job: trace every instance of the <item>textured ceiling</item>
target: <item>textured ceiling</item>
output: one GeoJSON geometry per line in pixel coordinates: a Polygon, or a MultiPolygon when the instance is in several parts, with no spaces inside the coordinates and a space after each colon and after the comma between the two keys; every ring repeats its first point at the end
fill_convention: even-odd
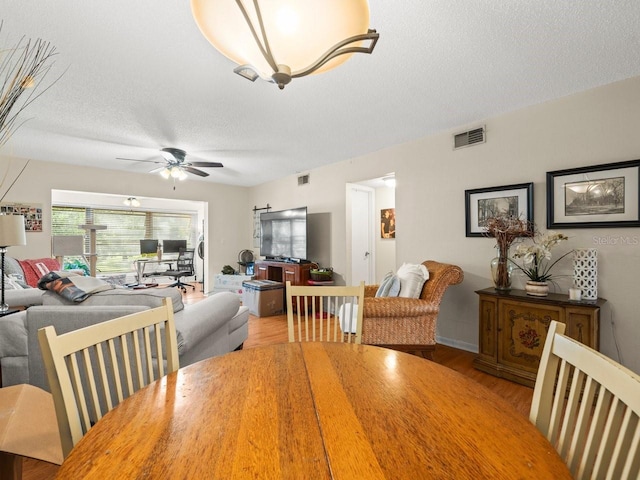
{"type": "Polygon", "coordinates": [[[85,1],[0,0],[0,17],[4,22],[0,37],[0,50],[13,45],[22,35],[51,41],[59,51],[50,80],[63,73],[62,78],[24,113],[29,120],[14,136],[3,152],[14,156],[139,172],[150,171],[150,164],[115,160],[119,157],[142,159],[158,158],[158,149],[170,146],[184,149],[199,160],[221,161],[226,168],[209,170],[208,181],[249,186],[357,156],[475,121],[640,74],[640,2],[636,0],[441,0],[370,0],[371,24],[381,35],[373,55],[355,55],[345,65],[327,73],[295,80],[282,91],[267,82],[252,83],[232,73],[234,65],[208,44],[193,21],[188,1],[127,0],[85,1]]]}

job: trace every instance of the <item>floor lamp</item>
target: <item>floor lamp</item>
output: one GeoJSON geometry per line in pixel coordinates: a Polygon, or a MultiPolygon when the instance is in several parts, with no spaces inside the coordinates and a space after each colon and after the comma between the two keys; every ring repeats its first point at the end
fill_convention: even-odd
{"type": "Polygon", "coordinates": [[[21,246],[26,245],[26,240],[24,216],[20,215],[0,215],[0,245],[1,267],[1,273],[2,277],[1,284],[0,317],[15,312],[15,310],[9,310],[9,306],[5,302],[5,256],[7,247],[14,246],[21,246]]]}

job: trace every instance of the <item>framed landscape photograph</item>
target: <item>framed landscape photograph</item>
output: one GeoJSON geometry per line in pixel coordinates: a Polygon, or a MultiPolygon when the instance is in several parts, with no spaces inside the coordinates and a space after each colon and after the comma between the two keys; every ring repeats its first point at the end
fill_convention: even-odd
{"type": "Polygon", "coordinates": [[[520,184],[465,190],[466,237],[484,237],[486,220],[499,215],[507,215],[519,218],[533,224],[533,182],[520,184]]]}
{"type": "Polygon", "coordinates": [[[640,159],[622,162],[547,172],[547,228],[640,227],[640,159]]]}

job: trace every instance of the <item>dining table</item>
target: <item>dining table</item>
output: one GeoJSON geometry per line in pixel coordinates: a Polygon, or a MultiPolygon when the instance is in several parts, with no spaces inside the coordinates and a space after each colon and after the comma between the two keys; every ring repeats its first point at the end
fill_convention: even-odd
{"type": "Polygon", "coordinates": [[[58,471],[57,478],[72,479],[110,478],[143,479],[390,479],[571,479],[569,471],[549,441],[514,407],[482,385],[453,370],[423,358],[375,346],[322,342],[297,342],[246,349],[203,360],[170,373],[127,398],[101,418],[74,447],[58,471]]]}

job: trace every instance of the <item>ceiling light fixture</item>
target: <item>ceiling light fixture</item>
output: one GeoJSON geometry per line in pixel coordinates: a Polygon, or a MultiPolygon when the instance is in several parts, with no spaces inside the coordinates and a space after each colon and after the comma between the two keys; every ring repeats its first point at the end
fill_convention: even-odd
{"type": "Polygon", "coordinates": [[[132,207],[138,207],[141,205],[139,200],[135,197],[128,197],[123,201],[124,205],[132,207]]]}
{"type": "Polygon", "coordinates": [[[396,184],[396,181],[395,176],[387,176],[389,177],[385,177],[382,179],[386,187],[393,188],[395,188],[396,184]]]}
{"type": "Polygon", "coordinates": [[[259,5],[259,0],[191,0],[191,9],[196,22],[202,33],[217,50],[239,65],[234,72],[252,81],[259,77],[276,84],[281,90],[294,78],[330,70],[345,62],[353,53],[372,53],[380,34],[369,28],[369,8],[367,0],[308,0],[303,2],[291,0],[270,0],[259,5]],[[252,3],[253,8],[244,5],[252,3]]]}

